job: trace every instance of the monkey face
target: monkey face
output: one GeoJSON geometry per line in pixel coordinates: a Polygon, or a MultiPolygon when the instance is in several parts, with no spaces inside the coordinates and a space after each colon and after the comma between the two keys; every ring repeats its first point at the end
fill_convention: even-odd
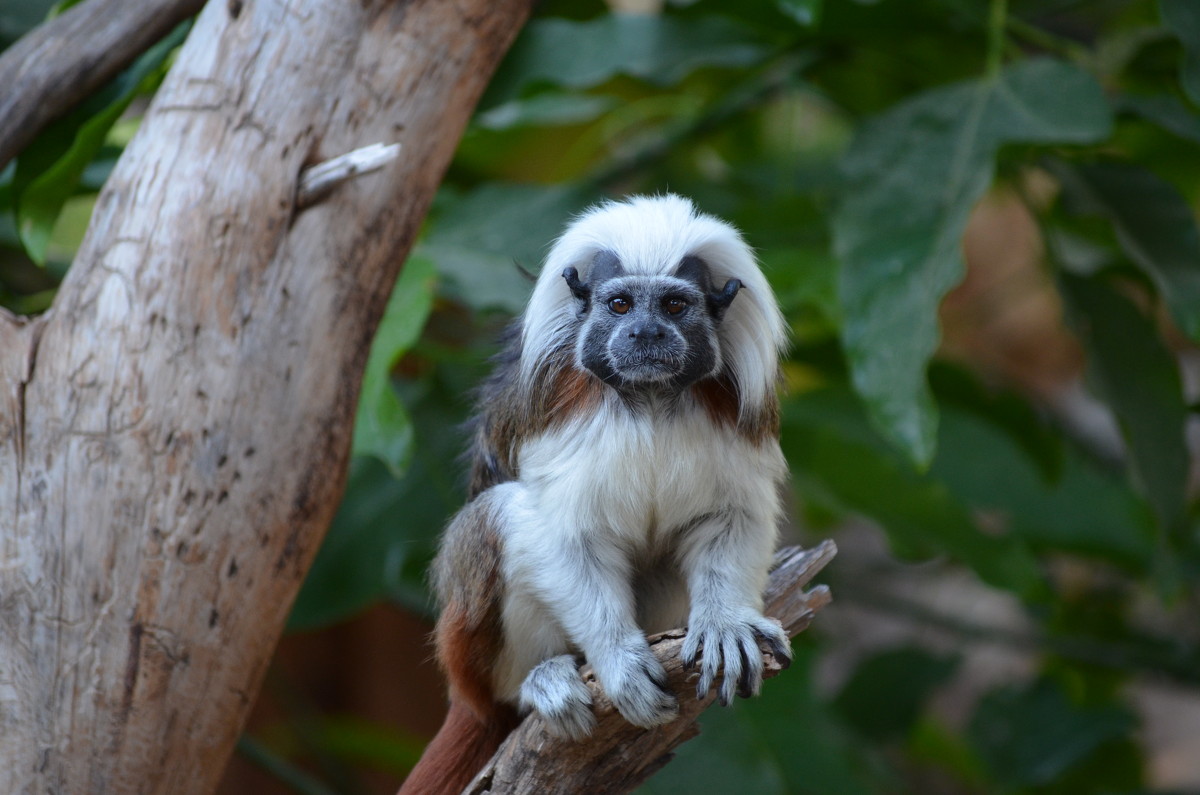
{"type": "Polygon", "coordinates": [[[687,257],[670,276],[627,275],[611,252],[601,252],[594,260],[588,284],[580,283],[576,269],[568,268],[563,275],[577,300],[577,316],[582,324],[576,350],[578,364],[617,389],[657,384],[677,391],[720,370],[720,352],[716,329],[741,284],[732,279],[721,294],[711,293],[707,266],[696,257],[687,257]]]}

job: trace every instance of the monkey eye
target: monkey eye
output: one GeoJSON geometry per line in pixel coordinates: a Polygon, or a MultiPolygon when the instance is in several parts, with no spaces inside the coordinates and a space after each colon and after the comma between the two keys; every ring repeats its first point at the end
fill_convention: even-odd
{"type": "Polygon", "coordinates": [[[627,313],[632,308],[632,301],[626,296],[615,296],[608,301],[608,308],[615,313],[622,315],[627,313]]]}
{"type": "Polygon", "coordinates": [[[669,315],[678,315],[684,311],[689,304],[685,299],[673,296],[665,298],[662,303],[663,308],[669,315]]]}

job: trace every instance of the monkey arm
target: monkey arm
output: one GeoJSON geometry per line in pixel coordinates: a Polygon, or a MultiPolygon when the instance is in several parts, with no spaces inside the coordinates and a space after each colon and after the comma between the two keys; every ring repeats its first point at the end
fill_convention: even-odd
{"type": "Polygon", "coordinates": [[[512,544],[515,580],[527,582],[539,601],[547,607],[573,644],[583,652],[618,711],[634,724],[648,728],[671,721],[678,712],[674,697],[666,690],[666,675],[660,663],[656,660],[636,620],[630,561],[616,542],[600,530],[559,530],[555,532],[516,533],[523,538],[512,544]]]}
{"type": "Polygon", "coordinates": [[[778,623],[763,616],[761,595],[774,541],[775,521],[742,508],[731,508],[711,516],[691,530],[683,551],[682,562],[691,596],[688,634],[681,651],[683,662],[690,667],[700,660],[700,675],[697,685],[697,697],[704,699],[723,666],[724,674],[718,687],[722,705],[729,704],[735,693],[743,697],[755,696],[761,687],[762,673],[759,639],[767,642],[776,658],[785,665],[791,661],[790,643],[778,623]]]}

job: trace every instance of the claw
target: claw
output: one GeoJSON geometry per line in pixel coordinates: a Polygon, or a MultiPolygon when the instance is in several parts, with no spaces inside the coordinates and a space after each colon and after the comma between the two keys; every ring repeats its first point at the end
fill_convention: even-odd
{"type": "Polygon", "coordinates": [[[743,651],[743,658],[744,666],[741,675],[738,680],[737,687],[737,695],[742,698],[748,698],[754,695],[754,682],[757,671],[757,661],[752,661],[747,659],[743,651]]]}
{"type": "Polygon", "coordinates": [[[793,654],[790,643],[785,643],[776,636],[763,632],[755,627],[754,632],[756,638],[767,643],[772,654],[780,666],[781,670],[785,670],[791,666],[793,654]]]}

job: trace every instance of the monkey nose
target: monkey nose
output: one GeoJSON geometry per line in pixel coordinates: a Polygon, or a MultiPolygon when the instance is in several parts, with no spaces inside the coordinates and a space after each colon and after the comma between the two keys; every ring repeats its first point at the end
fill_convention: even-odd
{"type": "Polygon", "coordinates": [[[640,323],[633,326],[628,333],[628,337],[632,340],[645,342],[646,341],[655,341],[664,339],[666,335],[666,328],[657,323],[652,323],[644,324],[640,323]]]}

